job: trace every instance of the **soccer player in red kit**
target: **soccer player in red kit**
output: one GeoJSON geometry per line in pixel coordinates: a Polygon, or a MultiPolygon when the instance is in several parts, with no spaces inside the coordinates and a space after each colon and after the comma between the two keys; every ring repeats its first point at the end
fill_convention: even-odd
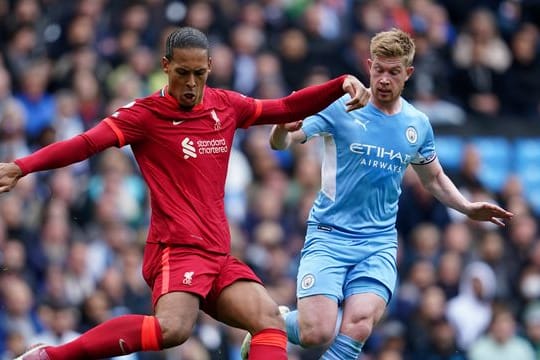
{"type": "Polygon", "coordinates": [[[230,235],[224,208],[224,187],[230,152],[235,130],[255,125],[296,121],[323,109],[346,92],[350,94],[349,110],[363,106],[369,98],[369,92],[354,76],[344,75],[321,85],[305,88],[283,98],[272,100],[258,100],[230,91],[211,88],[205,85],[212,66],[208,41],[205,35],[196,29],[184,27],[168,35],[162,67],[168,78],[168,85],[154,94],[127,104],[86,132],[71,139],[52,144],[26,157],[0,164],[0,192],[10,191],[21,177],[32,172],[62,167],[85,159],[109,147],[130,145],[150,192],[152,215],[144,256],[143,275],[151,290],[155,316],[124,315],[100,324],[73,341],[59,346],[37,346],[17,358],[22,360],[91,359],[107,358],[141,351],[154,351],[182,344],[190,336],[201,309],[223,323],[249,331],[253,336],[249,359],[286,360],[286,341],[283,322],[277,306],[250,268],[230,255],[230,235]]]}

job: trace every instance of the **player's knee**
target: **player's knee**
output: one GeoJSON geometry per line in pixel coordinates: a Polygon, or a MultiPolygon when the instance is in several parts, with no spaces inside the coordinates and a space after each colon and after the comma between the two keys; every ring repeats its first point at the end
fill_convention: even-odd
{"type": "Polygon", "coordinates": [[[372,332],[374,326],[374,322],[372,318],[366,317],[364,318],[360,318],[355,321],[347,321],[342,323],[341,331],[357,341],[364,342],[368,339],[372,332]]]}
{"type": "Polygon", "coordinates": [[[307,347],[320,346],[330,344],[334,337],[335,324],[321,324],[311,324],[306,326],[300,327],[300,342],[303,346],[307,347]]]}
{"type": "Polygon", "coordinates": [[[272,328],[276,329],[285,330],[285,325],[283,317],[280,314],[279,310],[277,306],[273,307],[269,307],[263,310],[260,314],[253,316],[252,333],[255,333],[264,329],[272,328]]]}
{"type": "Polygon", "coordinates": [[[192,327],[187,324],[182,324],[182,322],[176,320],[171,318],[158,318],[161,329],[163,345],[164,348],[167,348],[179,345],[185,342],[191,335],[192,327]]]}

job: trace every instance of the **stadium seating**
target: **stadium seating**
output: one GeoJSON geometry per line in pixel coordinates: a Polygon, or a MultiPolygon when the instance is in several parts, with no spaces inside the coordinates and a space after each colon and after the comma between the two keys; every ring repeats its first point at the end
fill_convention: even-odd
{"type": "Polygon", "coordinates": [[[443,135],[435,137],[435,146],[438,158],[445,170],[453,172],[453,171],[457,171],[460,166],[462,159],[465,142],[462,137],[455,135],[443,135]]]}
{"type": "Polygon", "coordinates": [[[479,153],[481,161],[480,170],[478,175],[481,182],[490,190],[496,192],[500,191],[504,185],[509,175],[512,171],[512,160],[513,148],[510,140],[501,136],[478,136],[470,139],[469,142],[476,147],[479,153]]]}
{"type": "Polygon", "coordinates": [[[514,140],[513,169],[520,179],[523,187],[524,194],[536,214],[540,215],[540,138],[518,138],[514,140]]]}

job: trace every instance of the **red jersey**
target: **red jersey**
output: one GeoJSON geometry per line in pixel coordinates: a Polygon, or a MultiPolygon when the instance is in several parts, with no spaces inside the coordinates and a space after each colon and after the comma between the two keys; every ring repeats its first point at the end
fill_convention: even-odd
{"type": "Polygon", "coordinates": [[[137,100],[121,108],[105,120],[115,131],[120,146],[130,144],[141,172],[149,188],[152,212],[147,243],[157,243],[178,244],[195,247],[215,252],[226,253],[230,252],[230,235],[224,207],[224,188],[233,138],[236,129],[240,127],[248,127],[255,118],[259,102],[234,92],[206,87],[202,103],[189,110],[183,110],[165,88],[148,97],[137,100]]]}
{"type": "Polygon", "coordinates": [[[284,98],[271,100],[258,100],[246,97],[236,92],[205,87],[203,102],[189,110],[182,109],[176,100],[168,94],[165,88],[148,97],[137,100],[123,107],[88,131],[70,139],[51,144],[26,157],[15,160],[23,175],[33,172],[62,167],[85,159],[111,146],[122,146],[130,144],[143,176],[149,186],[152,212],[148,243],[178,244],[226,254],[230,251],[229,229],[224,209],[224,188],[230,152],[235,131],[239,127],[247,127],[253,123],[260,124],[281,123],[295,121],[322,110],[343,94],[342,86],[345,75],[325,83],[304,88],[284,98]]]}

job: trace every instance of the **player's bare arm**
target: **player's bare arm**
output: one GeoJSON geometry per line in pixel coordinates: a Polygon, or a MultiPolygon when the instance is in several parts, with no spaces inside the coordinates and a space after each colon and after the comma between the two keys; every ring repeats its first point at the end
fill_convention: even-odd
{"type": "Polygon", "coordinates": [[[282,150],[286,149],[293,143],[299,143],[305,141],[306,137],[305,133],[301,130],[302,122],[304,121],[300,120],[295,122],[276,125],[273,126],[269,140],[271,148],[275,150],[282,150]]]}
{"type": "Polygon", "coordinates": [[[444,172],[438,160],[437,158],[428,164],[420,165],[413,165],[414,169],[419,176],[425,188],[434,196],[445,205],[454,209],[468,216],[470,219],[478,221],[488,221],[500,226],[505,226],[503,220],[512,218],[513,214],[494,204],[483,202],[471,202],[464,197],[444,172]]]}
{"type": "Polygon", "coordinates": [[[23,173],[19,166],[14,163],[0,163],[0,192],[7,192],[11,190],[17,184],[18,180],[22,177],[23,173]]]}

